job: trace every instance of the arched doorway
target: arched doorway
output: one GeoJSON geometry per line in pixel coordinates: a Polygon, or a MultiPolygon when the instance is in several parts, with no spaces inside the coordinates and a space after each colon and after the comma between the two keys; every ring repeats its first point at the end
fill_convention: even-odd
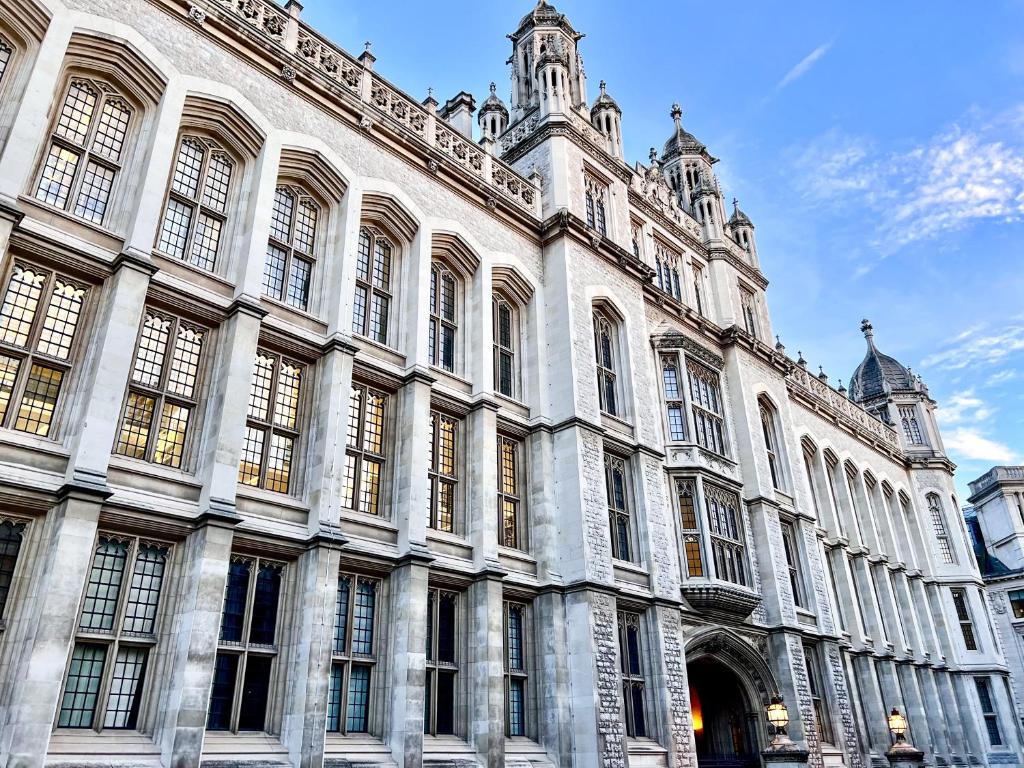
{"type": "Polygon", "coordinates": [[[699,768],[757,768],[760,764],[760,734],[761,706],[751,700],[751,695],[735,672],[728,666],[711,655],[705,655],[688,664],[688,672],[695,744],[699,768]]]}

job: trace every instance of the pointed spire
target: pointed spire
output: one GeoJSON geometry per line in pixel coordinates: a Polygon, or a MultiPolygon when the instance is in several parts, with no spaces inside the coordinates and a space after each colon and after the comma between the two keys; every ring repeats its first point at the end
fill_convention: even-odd
{"type": "Polygon", "coordinates": [[[779,335],[776,335],[776,344],[775,349],[780,353],[784,353],[786,348],[784,344],[781,341],[779,335]]]}
{"type": "Polygon", "coordinates": [[[867,340],[869,347],[873,349],[875,348],[873,328],[872,323],[867,319],[863,319],[861,326],[861,330],[867,340]]]}
{"type": "Polygon", "coordinates": [[[847,390],[843,384],[843,380],[841,378],[839,381],[838,392],[841,394],[846,394],[847,390]]]}
{"type": "Polygon", "coordinates": [[[600,96],[607,96],[607,85],[606,81],[602,79],[599,84],[600,92],[600,96]]]}
{"type": "Polygon", "coordinates": [[[802,351],[798,351],[798,357],[797,364],[802,368],[806,369],[807,365],[807,362],[802,355],[802,351]]]}
{"type": "Polygon", "coordinates": [[[489,89],[490,91],[490,95],[496,97],[496,88],[497,88],[496,84],[493,80],[490,84],[489,89]]]}
{"type": "Polygon", "coordinates": [[[823,382],[827,383],[828,379],[827,374],[823,371],[823,366],[819,366],[819,373],[818,378],[823,382]]]}
{"type": "Polygon", "coordinates": [[[682,119],[682,112],[680,104],[677,102],[672,105],[671,116],[676,125],[677,128],[681,129],[682,125],[681,121],[682,119]]]}

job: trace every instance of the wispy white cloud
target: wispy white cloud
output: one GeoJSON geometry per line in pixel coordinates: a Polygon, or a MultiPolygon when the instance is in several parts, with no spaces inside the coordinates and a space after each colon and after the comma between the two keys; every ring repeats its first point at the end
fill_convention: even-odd
{"type": "Polygon", "coordinates": [[[1007,369],[998,372],[990,376],[985,383],[986,387],[997,387],[1016,380],[1021,377],[1019,371],[1012,369],[1007,369]]]}
{"type": "Polygon", "coordinates": [[[834,43],[834,41],[830,41],[817,47],[787,72],[781,80],[776,85],[775,90],[780,91],[790,85],[803,76],[822,58],[826,55],[834,43]]]}
{"type": "Polygon", "coordinates": [[[981,326],[958,336],[946,344],[943,349],[925,358],[921,364],[926,368],[936,368],[949,371],[984,365],[995,365],[1003,363],[1009,358],[1024,351],[1024,321],[1017,319],[997,329],[991,329],[986,326],[981,326]]]}
{"type": "Polygon", "coordinates": [[[980,429],[973,427],[960,427],[944,433],[944,442],[948,452],[958,459],[969,461],[982,461],[1003,464],[1012,464],[1017,463],[1018,457],[1009,447],[984,435],[980,429]]]}
{"type": "Polygon", "coordinates": [[[966,423],[976,424],[988,420],[994,415],[995,411],[976,395],[974,389],[969,389],[954,394],[943,401],[937,413],[937,420],[944,426],[966,423]]]}

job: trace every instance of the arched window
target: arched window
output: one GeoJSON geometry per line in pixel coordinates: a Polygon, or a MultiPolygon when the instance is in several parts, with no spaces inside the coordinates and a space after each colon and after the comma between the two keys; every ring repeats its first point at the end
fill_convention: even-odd
{"type": "Polygon", "coordinates": [[[679,301],[682,300],[679,270],[680,255],[661,242],[656,241],[656,260],[658,287],[663,291],[679,301]]]}
{"type": "Polygon", "coordinates": [[[600,407],[603,412],[613,416],[621,416],[618,394],[618,368],[617,329],[615,324],[604,312],[597,310],[593,315],[596,356],[596,364],[600,407]]]}
{"type": "Polygon", "coordinates": [[[164,253],[208,271],[215,270],[222,232],[225,224],[230,190],[235,163],[214,141],[196,136],[186,135],[180,142],[157,248],[164,253]]]}
{"type": "Polygon", "coordinates": [[[759,338],[759,330],[757,316],[756,300],[752,291],[741,286],[740,289],[740,298],[742,315],[745,331],[755,338],[759,338]]]}
{"type": "Polygon", "coordinates": [[[898,413],[906,440],[911,445],[923,445],[924,441],[917,417],[917,409],[913,406],[899,406],[898,413]]]}
{"type": "Polygon", "coordinates": [[[773,487],[779,490],[785,490],[784,477],[781,450],[781,441],[775,409],[766,398],[760,397],[758,403],[767,459],[773,487]]]}
{"type": "MultiPolygon", "coordinates": [[[[392,297],[393,261],[393,247],[390,240],[377,230],[364,226],[360,231],[356,270],[356,285],[353,316],[353,328],[356,333],[384,345],[388,344],[392,297]]],[[[432,281],[432,302],[434,294],[432,281]]]]}
{"type": "Polygon", "coordinates": [[[606,489],[608,500],[609,524],[613,559],[625,561],[633,561],[632,525],[631,514],[632,505],[627,477],[627,463],[625,459],[606,453],[605,458],[606,489]]]}
{"type": "Polygon", "coordinates": [[[429,355],[431,364],[449,372],[454,372],[456,364],[456,341],[458,329],[457,319],[458,281],[454,274],[441,264],[434,262],[431,268],[429,342],[429,355]]]}
{"type": "Polygon", "coordinates": [[[944,563],[952,565],[956,562],[945,521],[940,497],[936,493],[931,493],[926,496],[926,500],[940,554],[944,563]]]}
{"type": "Polygon", "coordinates": [[[815,482],[815,471],[817,448],[806,436],[801,442],[804,466],[813,508],[815,513],[816,518],[820,524],[824,525],[821,514],[821,505],[818,499],[818,489],[815,482]]]}
{"type": "Polygon", "coordinates": [[[705,316],[704,287],[704,269],[695,262],[692,264],[694,292],[695,308],[698,314],[705,316]]]}
{"type": "Polygon", "coordinates": [[[608,186],[586,173],[585,178],[585,197],[587,226],[598,231],[602,235],[607,235],[607,215],[606,211],[608,186]]]}
{"type": "Polygon", "coordinates": [[[506,397],[517,398],[519,377],[517,350],[519,338],[519,333],[517,313],[511,303],[499,294],[495,294],[492,301],[492,313],[494,348],[494,382],[495,390],[506,397]]]}
{"type": "Polygon", "coordinates": [[[310,195],[300,187],[282,186],[276,189],[271,221],[270,236],[264,270],[264,294],[304,311],[308,308],[314,264],[318,222],[320,217],[320,208],[310,195]]]}
{"type": "Polygon", "coordinates": [[[113,188],[121,170],[126,142],[134,111],[112,86],[97,81],[75,78],[69,84],[50,137],[50,143],[35,192],[36,198],[94,224],[103,224],[113,188]]]}

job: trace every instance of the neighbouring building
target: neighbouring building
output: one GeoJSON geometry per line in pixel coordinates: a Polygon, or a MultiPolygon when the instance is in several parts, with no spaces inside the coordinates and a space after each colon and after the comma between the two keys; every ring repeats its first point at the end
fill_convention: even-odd
{"type": "MultiPolygon", "coordinates": [[[[781,693],[812,768],[876,766],[891,744],[885,716],[895,706],[908,714],[911,738],[933,766],[1019,764],[1020,748],[1007,675],[926,387],[902,365],[879,351],[866,321],[867,353],[845,391],[775,344],[753,222],[735,205],[727,212],[709,149],[684,128],[678,105],[646,163],[626,164],[621,111],[604,84],[591,102],[575,27],[542,0],[511,33],[511,98],[414,99],[378,74],[370,47],[354,58],[301,21],[301,4],[250,0],[2,0],[0,17],[0,766],[457,766],[746,768],[770,741],[764,707],[781,693]]],[[[495,73],[508,55],[495,39],[495,73]]]]}

